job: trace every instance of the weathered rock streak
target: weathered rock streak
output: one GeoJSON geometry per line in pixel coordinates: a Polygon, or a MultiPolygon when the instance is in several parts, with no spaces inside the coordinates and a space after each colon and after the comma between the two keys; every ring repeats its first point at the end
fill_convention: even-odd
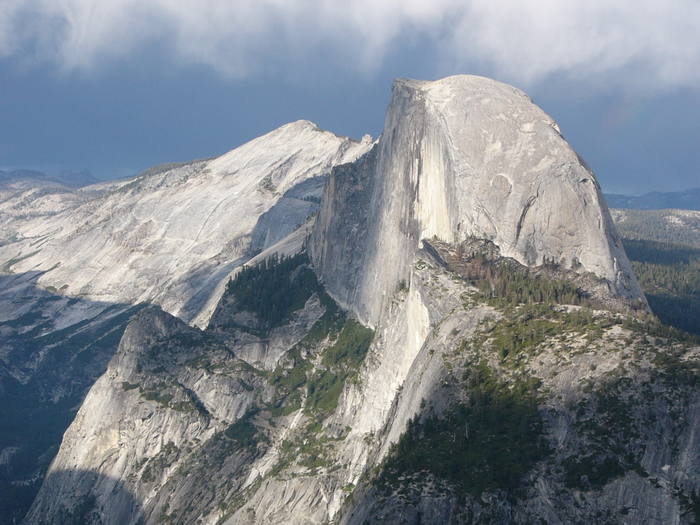
{"type": "Polygon", "coordinates": [[[486,78],[462,75],[431,82],[401,79],[394,83],[392,100],[386,116],[384,131],[374,150],[352,166],[335,170],[328,185],[311,246],[314,262],[332,294],[370,324],[376,325],[386,302],[399,281],[408,277],[408,268],[421,239],[435,237],[452,243],[472,236],[492,240],[504,254],[532,267],[551,260],[581,272],[590,272],[608,281],[611,293],[631,300],[643,297],[617,235],[595,177],[562,136],[556,123],[518,89],[486,78]]]}

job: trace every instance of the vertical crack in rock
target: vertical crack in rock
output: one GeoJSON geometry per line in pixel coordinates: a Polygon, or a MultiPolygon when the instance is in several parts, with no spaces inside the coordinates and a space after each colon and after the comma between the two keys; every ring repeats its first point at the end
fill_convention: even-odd
{"type": "Polygon", "coordinates": [[[519,240],[525,218],[528,212],[538,196],[531,196],[526,203],[518,220],[516,227],[516,232],[515,239],[514,243],[517,244],[518,240],[519,240]]]}
{"type": "MultiPolygon", "coordinates": [[[[51,472],[74,471],[60,484],[48,478],[28,518],[36,522],[63,507],[79,508],[92,495],[95,517],[126,516],[124,523],[377,523],[538,522],[594,522],[624,498],[635,505],[631,515],[640,523],[650,516],[677,517],[680,499],[654,486],[652,479],[676,479],[684,495],[698,489],[695,479],[680,470],[697,471],[697,445],[697,396],[691,389],[691,350],[686,347],[663,357],[644,334],[625,327],[633,318],[593,309],[587,290],[620,301],[644,301],[594,178],[560,134],[557,125],[520,90],[482,77],[458,76],[431,82],[396,80],[381,139],[356,145],[359,156],[331,170],[307,241],[308,252],[264,263],[276,218],[287,214],[274,203],[259,209],[251,243],[262,251],[224,292],[208,329],[198,330],[159,310],[147,310],[131,323],[107,372],[95,384],[66,435],[51,472]],[[103,486],[80,475],[86,468],[125,484],[142,504],[138,509],[114,500],[103,486]],[[671,429],[674,421],[692,421],[675,429],[677,453],[655,429],[671,429]],[[652,377],[664,365],[689,383],[665,386],[666,376],[652,377]],[[594,479],[585,474],[592,452],[608,471],[594,479]],[[635,415],[641,398],[644,410],[659,416],[652,427],[635,415]],[[666,406],[684,407],[683,417],[672,418],[666,406]],[[561,445],[556,451],[544,446],[550,437],[561,445]],[[536,266],[554,260],[556,268],[536,266]],[[587,490],[598,483],[604,492],[587,490]]],[[[308,179],[302,189],[297,182],[275,186],[283,205],[321,189],[308,179]]],[[[308,161],[317,175],[335,161],[333,156],[308,161]]],[[[222,173],[240,167],[224,160],[212,164],[222,173]]]]}

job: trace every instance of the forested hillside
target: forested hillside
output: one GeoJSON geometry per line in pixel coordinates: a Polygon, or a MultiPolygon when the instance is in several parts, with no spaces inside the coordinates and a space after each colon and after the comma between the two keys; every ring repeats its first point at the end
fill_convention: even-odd
{"type": "Polygon", "coordinates": [[[700,212],[686,209],[643,210],[637,209],[611,209],[611,215],[623,240],[626,251],[652,310],[664,323],[694,334],[700,334],[700,212]]]}
{"type": "Polygon", "coordinates": [[[624,245],[650,306],[656,315],[665,323],[695,334],[700,334],[700,248],[678,244],[636,239],[624,239],[624,245]]]}
{"type": "Polygon", "coordinates": [[[612,209],[611,214],[620,233],[624,238],[674,243],[694,246],[700,248],[700,211],[674,209],[654,210],[612,209]]]}

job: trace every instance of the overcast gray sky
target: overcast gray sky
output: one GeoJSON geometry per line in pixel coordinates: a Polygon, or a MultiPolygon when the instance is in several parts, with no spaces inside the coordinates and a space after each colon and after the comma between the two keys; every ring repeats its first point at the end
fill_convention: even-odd
{"type": "Polygon", "coordinates": [[[88,169],[101,178],[130,175],[153,164],[217,155],[290,120],[305,118],[338,133],[353,136],[380,133],[392,78],[402,76],[431,79],[458,73],[484,74],[519,86],[560,123],[564,134],[594,169],[606,190],[636,193],[651,190],[674,190],[700,185],[700,4],[699,0],[633,1],[499,0],[319,0],[0,0],[0,168],[29,167],[50,171],[88,169]]]}

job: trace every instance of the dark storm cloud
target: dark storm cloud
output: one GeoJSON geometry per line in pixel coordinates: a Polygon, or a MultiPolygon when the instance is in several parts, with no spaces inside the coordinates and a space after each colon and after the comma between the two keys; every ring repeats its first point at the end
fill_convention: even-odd
{"type": "Polygon", "coordinates": [[[58,166],[72,169],[91,168],[98,176],[124,175],[157,162],[218,154],[287,121],[304,117],[336,132],[354,136],[381,131],[382,117],[393,76],[433,78],[461,72],[491,76],[526,89],[544,109],[558,119],[568,139],[582,152],[606,186],[617,191],[640,191],[697,185],[700,108],[700,37],[695,23],[700,19],[700,3],[695,0],[653,1],[591,1],[393,0],[316,1],[300,0],[108,0],[3,0],[0,4],[0,124],[0,166],[58,166]]]}
{"type": "Polygon", "coordinates": [[[350,2],[334,0],[196,0],[108,0],[5,0],[0,10],[0,53],[7,55],[27,53],[65,69],[90,69],[116,57],[137,54],[143,45],[158,40],[180,61],[207,64],[223,74],[237,76],[255,74],[266,56],[283,54],[289,60],[303,62],[308,50],[326,45],[339,60],[347,60],[348,67],[370,72],[380,67],[387,54],[415,33],[426,34],[437,43],[435,60],[453,64],[477,61],[488,64],[499,76],[506,76],[523,85],[562,71],[581,77],[617,71],[631,65],[646,76],[645,89],[695,84],[700,77],[700,52],[697,36],[700,5],[696,0],[674,0],[666,3],[656,0],[571,2],[558,0],[508,0],[497,2],[490,0],[354,0],[350,2]]]}

